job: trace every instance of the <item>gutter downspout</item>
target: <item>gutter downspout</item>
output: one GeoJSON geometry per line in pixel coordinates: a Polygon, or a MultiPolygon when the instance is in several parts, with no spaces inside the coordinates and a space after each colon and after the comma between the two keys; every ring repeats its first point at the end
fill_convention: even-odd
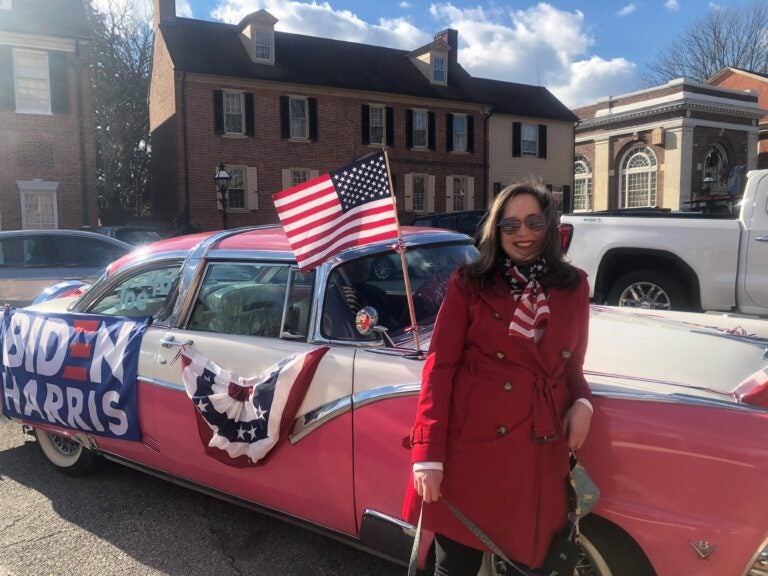
{"type": "Polygon", "coordinates": [[[89,226],[89,204],[87,195],[88,189],[86,180],[87,176],[86,155],[85,143],[84,140],[85,136],[83,102],[83,86],[81,54],[81,49],[80,40],[76,40],[75,56],[75,60],[77,75],[76,83],[77,87],[77,114],[79,138],[80,170],[80,186],[81,200],[82,222],[83,227],[89,226]]]}
{"type": "Polygon", "coordinates": [[[483,118],[484,122],[485,139],[484,154],[484,200],[485,204],[484,206],[486,210],[490,207],[490,195],[492,195],[492,190],[489,189],[488,184],[490,179],[489,174],[490,171],[489,160],[490,136],[489,131],[489,120],[494,112],[494,106],[489,106],[486,110],[483,118]]]}
{"type": "Polygon", "coordinates": [[[576,143],[575,139],[576,133],[576,128],[580,125],[581,121],[577,120],[573,126],[572,150],[571,167],[571,179],[570,194],[568,200],[568,205],[563,207],[568,209],[567,213],[564,209],[563,214],[573,214],[573,200],[575,192],[575,176],[573,167],[575,166],[576,150],[576,143]]]}
{"type": "Polygon", "coordinates": [[[183,127],[183,143],[184,181],[184,208],[186,219],[185,225],[191,223],[190,206],[189,175],[188,160],[188,143],[186,105],[186,72],[182,72],[181,85],[181,111],[183,127]]]}

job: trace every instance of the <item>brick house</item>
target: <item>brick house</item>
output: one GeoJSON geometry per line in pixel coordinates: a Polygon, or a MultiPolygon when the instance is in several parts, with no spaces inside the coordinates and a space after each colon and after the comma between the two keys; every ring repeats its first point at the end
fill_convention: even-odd
{"type": "Polygon", "coordinates": [[[757,123],[764,112],[759,108],[757,94],[712,86],[681,78],[653,88],[601,100],[593,104],[572,110],[581,119],[576,128],[574,209],[578,211],[651,206],[675,209],[688,208],[692,200],[703,193],[722,193],[741,194],[746,172],[756,166],[757,123]]]}
{"type": "MultiPolygon", "coordinates": [[[[731,89],[756,92],[758,98],[758,103],[761,108],[768,109],[768,75],[732,67],[724,67],[707,80],[707,84],[731,89]]],[[[761,169],[768,168],[768,116],[762,116],[758,123],[757,168],[761,169]]]]}
{"type": "MultiPolygon", "coordinates": [[[[460,66],[457,59],[458,31],[448,29],[436,35],[434,41],[411,52],[402,50],[274,31],[276,18],[261,9],[234,25],[176,17],[174,0],[154,0],[155,46],[150,91],[150,125],[153,149],[153,193],[157,215],[180,215],[202,229],[220,228],[222,218],[212,177],[219,162],[223,162],[233,175],[228,198],[228,225],[236,226],[277,221],[270,195],[387,146],[399,209],[405,224],[416,214],[486,207],[494,189],[488,175],[488,130],[499,98],[460,66]]],[[[573,119],[569,111],[549,94],[549,114],[530,121],[545,125],[553,115],[573,119]]],[[[518,99],[548,93],[544,88],[525,87],[518,99]]],[[[542,161],[536,176],[545,176],[551,159],[542,161]]],[[[560,161],[570,167],[573,155],[571,149],[560,161]]],[[[530,175],[529,166],[519,172],[530,175]]],[[[506,139],[513,140],[510,127],[506,139]]]]}
{"type": "Polygon", "coordinates": [[[0,228],[4,230],[27,228],[76,228],[97,223],[95,136],[93,122],[93,100],[90,75],[89,34],[84,5],[80,0],[0,0],[0,228]]]}

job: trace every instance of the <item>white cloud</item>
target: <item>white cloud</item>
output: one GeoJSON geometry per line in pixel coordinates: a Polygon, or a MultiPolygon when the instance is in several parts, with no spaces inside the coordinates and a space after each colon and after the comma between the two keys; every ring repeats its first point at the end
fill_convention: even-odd
{"type": "Polygon", "coordinates": [[[402,1],[399,3],[399,7],[405,9],[412,7],[410,6],[412,5],[408,2],[406,1],[402,1]]]}
{"type": "MultiPolygon", "coordinates": [[[[106,13],[111,9],[118,13],[132,12],[138,19],[151,22],[152,18],[152,0],[94,0],[94,6],[100,11],[106,13]]],[[[176,15],[184,17],[193,17],[193,12],[189,0],[176,0],[176,15]]]]}
{"type": "MultiPolygon", "coordinates": [[[[636,11],[637,7],[633,2],[622,7],[616,14],[620,17],[626,16],[636,11]]],[[[672,2],[677,1],[675,0],[671,0],[672,2]]]]}
{"type": "Polygon", "coordinates": [[[176,12],[177,16],[191,18],[193,17],[193,12],[189,0],[176,0],[176,12]]]}
{"type": "Polygon", "coordinates": [[[526,9],[504,9],[495,4],[490,8],[459,8],[449,2],[432,4],[429,10],[435,21],[434,27],[426,32],[416,28],[404,18],[382,19],[374,23],[365,22],[352,11],[334,9],[328,1],[307,3],[296,0],[221,0],[211,13],[213,18],[236,24],[246,15],[263,8],[279,19],[276,29],[285,31],[412,50],[431,41],[436,31],[449,27],[459,30],[459,62],[474,76],[528,84],[540,84],[548,87],[567,105],[576,106],[613,94],[626,93],[640,88],[634,64],[622,58],[604,58],[590,53],[594,41],[582,12],[561,10],[543,1],[526,9]]]}
{"type": "Polygon", "coordinates": [[[279,20],[276,26],[277,30],[378,45],[407,49],[413,49],[430,41],[434,35],[422,32],[403,18],[381,19],[375,24],[365,22],[350,10],[335,10],[329,2],[317,2],[307,3],[294,0],[290,1],[278,0],[223,0],[211,12],[211,17],[230,23],[237,23],[245,16],[260,9],[265,9],[279,20]]]}
{"type": "Polygon", "coordinates": [[[680,9],[680,6],[678,0],[667,0],[664,2],[664,6],[667,10],[672,11],[676,11],[680,9]]]}

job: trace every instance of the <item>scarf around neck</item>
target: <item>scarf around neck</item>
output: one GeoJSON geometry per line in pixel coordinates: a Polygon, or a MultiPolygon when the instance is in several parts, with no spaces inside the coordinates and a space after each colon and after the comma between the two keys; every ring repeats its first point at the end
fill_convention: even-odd
{"type": "Polygon", "coordinates": [[[502,278],[512,291],[518,294],[516,298],[517,304],[509,328],[508,335],[533,340],[535,335],[535,329],[546,324],[550,313],[547,296],[538,280],[549,271],[545,258],[539,258],[531,264],[516,266],[509,257],[501,257],[499,269],[502,278]]]}

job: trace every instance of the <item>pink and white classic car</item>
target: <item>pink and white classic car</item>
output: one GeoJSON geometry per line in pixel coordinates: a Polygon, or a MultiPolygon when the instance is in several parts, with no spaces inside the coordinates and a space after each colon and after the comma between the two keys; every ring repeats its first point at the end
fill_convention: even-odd
{"type": "MultiPolygon", "coordinates": [[[[326,531],[328,535],[401,563],[406,563],[415,529],[399,518],[409,472],[409,451],[402,446],[413,420],[423,363],[414,348],[401,274],[381,279],[371,272],[373,263],[392,250],[383,244],[348,250],[310,273],[300,273],[280,227],[260,227],[172,238],[143,247],[112,264],[105,275],[80,297],[54,300],[6,315],[3,326],[4,352],[2,406],[5,416],[34,428],[42,452],[57,470],[76,475],[91,471],[100,457],[145,470],[254,509],[326,531]],[[98,385],[108,372],[136,390],[132,409],[110,392],[101,399],[63,384],[62,375],[98,385]],[[270,397],[250,398],[247,416],[232,412],[243,389],[272,380],[270,397]],[[141,328],[132,370],[113,354],[132,330],[141,328]],[[363,305],[376,309],[379,327],[355,325],[355,310],[363,305]],[[201,394],[200,386],[224,379],[219,399],[201,394]],[[45,375],[23,381],[13,371],[27,366],[45,375]],[[114,339],[100,327],[123,316],[114,339]],[[300,394],[280,388],[284,382],[305,382],[300,394]],[[69,326],[75,340],[58,347],[69,326]],[[300,364],[312,357],[314,375],[300,364]],[[206,419],[213,405],[217,420],[206,419]]],[[[759,576],[768,574],[768,460],[767,341],[706,326],[694,316],[682,320],[665,320],[597,307],[592,314],[586,373],[597,400],[589,444],[578,454],[603,493],[597,507],[581,522],[583,553],[579,576],[759,576]]],[[[404,240],[422,346],[426,349],[447,276],[476,250],[465,235],[432,229],[404,228],[404,240]]],[[[431,539],[425,534],[420,561],[423,567],[430,561],[431,539]]]]}

